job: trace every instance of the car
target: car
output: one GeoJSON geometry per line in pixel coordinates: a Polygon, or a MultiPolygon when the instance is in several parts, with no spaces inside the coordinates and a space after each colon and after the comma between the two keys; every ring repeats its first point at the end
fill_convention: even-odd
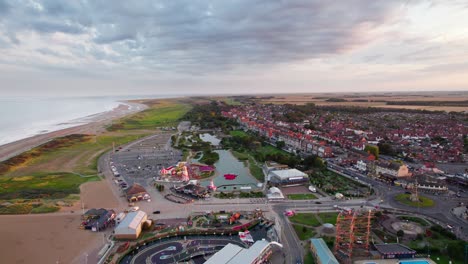
{"type": "Polygon", "coordinates": [[[299,258],[296,259],[296,264],[302,264],[302,260],[299,258]]]}
{"type": "Polygon", "coordinates": [[[160,214],[161,213],[158,209],[157,211],[153,211],[153,214],[160,214]]]}
{"type": "Polygon", "coordinates": [[[139,210],[139,207],[137,206],[135,206],[131,208],[131,211],[135,212],[139,210]]]}
{"type": "Polygon", "coordinates": [[[290,217],[290,216],[294,216],[295,214],[296,213],[292,210],[286,210],[284,213],[284,215],[290,217]]]}

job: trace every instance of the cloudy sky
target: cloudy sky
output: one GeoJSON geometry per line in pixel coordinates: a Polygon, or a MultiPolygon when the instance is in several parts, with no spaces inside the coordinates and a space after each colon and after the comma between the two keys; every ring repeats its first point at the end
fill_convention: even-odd
{"type": "Polygon", "coordinates": [[[352,0],[334,1],[312,0],[223,0],[216,1],[188,0],[147,1],[50,0],[0,0],[0,92],[4,95],[66,95],[181,94],[273,93],[300,92],[457,90],[468,90],[468,0],[352,0]]]}

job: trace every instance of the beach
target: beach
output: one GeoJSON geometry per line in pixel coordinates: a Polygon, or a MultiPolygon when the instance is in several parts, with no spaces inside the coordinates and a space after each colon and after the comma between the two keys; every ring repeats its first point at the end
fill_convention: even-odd
{"type": "MultiPolygon", "coordinates": [[[[97,254],[106,241],[103,236],[103,232],[98,233],[80,229],[82,210],[93,208],[118,208],[122,206],[110,187],[107,180],[95,181],[80,185],[80,200],[70,207],[63,207],[58,213],[42,214],[14,215],[0,215],[0,246],[2,250],[2,263],[97,263],[97,254]]],[[[114,120],[148,108],[142,104],[127,102],[110,111],[86,117],[89,123],[34,136],[0,146],[0,160],[5,160],[44,143],[54,138],[78,133],[87,134],[102,134],[107,126],[114,120]]]]}
{"type": "Polygon", "coordinates": [[[32,148],[42,144],[54,138],[74,134],[99,134],[103,132],[106,125],[111,124],[112,120],[143,110],[148,107],[142,104],[126,102],[125,104],[121,104],[117,107],[110,111],[97,114],[87,118],[89,123],[63,129],[47,133],[37,135],[6,144],[0,146],[0,161],[2,161],[29,150],[32,148]]]}
{"type": "MultiPolygon", "coordinates": [[[[98,233],[80,229],[82,210],[80,201],[73,207],[67,207],[57,213],[46,214],[14,215],[4,215],[0,216],[0,246],[2,249],[2,263],[85,263],[85,256],[88,255],[87,263],[97,263],[97,253],[104,244],[103,236],[104,232],[98,233]]],[[[80,187],[82,193],[81,198],[83,202],[85,211],[90,208],[116,208],[119,204],[106,181],[105,180],[97,182],[92,182],[84,184],[80,187]]]]}

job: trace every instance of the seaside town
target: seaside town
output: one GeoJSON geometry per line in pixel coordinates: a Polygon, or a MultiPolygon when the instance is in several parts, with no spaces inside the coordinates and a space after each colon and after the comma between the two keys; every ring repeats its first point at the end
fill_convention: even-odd
{"type": "Polygon", "coordinates": [[[136,1],[117,1],[0,0],[0,254],[0,264],[379,264],[468,264],[468,0],[384,1],[257,0],[215,1],[206,0],[136,1]]]}
{"type": "MultiPolygon", "coordinates": [[[[241,97],[232,97],[227,104],[225,99],[205,99],[192,103],[191,109],[181,116],[174,126],[158,127],[156,132],[120,145],[112,144],[112,149],[98,158],[97,167],[104,182],[118,200],[119,206],[91,208],[81,200],[80,208],[68,212],[80,215],[80,232],[103,233],[103,245],[91,253],[81,254],[73,261],[79,263],[348,263],[395,263],[411,263],[416,260],[426,263],[461,263],[468,234],[468,212],[466,204],[468,198],[467,141],[468,127],[465,114],[460,113],[316,106],[310,103],[303,105],[261,103],[261,99],[247,100],[241,97]]],[[[108,129],[122,128],[123,124],[113,123],[108,129]]],[[[14,204],[3,203],[1,208],[11,208],[14,204]]],[[[81,140],[81,136],[75,135],[66,139],[81,140]]],[[[64,210],[70,205],[60,202],[64,210]]]]}

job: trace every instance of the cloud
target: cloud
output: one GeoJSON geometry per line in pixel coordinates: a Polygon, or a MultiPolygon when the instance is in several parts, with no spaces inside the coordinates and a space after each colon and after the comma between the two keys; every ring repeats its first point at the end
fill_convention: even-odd
{"type": "Polygon", "coordinates": [[[337,54],[365,45],[373,40],[373,31],[393,17],[400,6],[400,1],[349,0],[340,3],[315,0],[277,1],[264,0],[212,1],[114,1],[110,4],[106,1],[16,1],[12,10],[8,2],[0,0],[0,10],[6,10],[0,21],[13,43],[17,32],[31,31],[43,34],[63,33],[73,35],[85,35],[89,40],[89,45],[94,47],[96,59],[132,65],[137,61],[139,65],[151,69],[175,71],[200,72],[252,65],[279,64],[337,54]],[[98,52],[102,47],[113,50],[106,53],[98,52]]]}

